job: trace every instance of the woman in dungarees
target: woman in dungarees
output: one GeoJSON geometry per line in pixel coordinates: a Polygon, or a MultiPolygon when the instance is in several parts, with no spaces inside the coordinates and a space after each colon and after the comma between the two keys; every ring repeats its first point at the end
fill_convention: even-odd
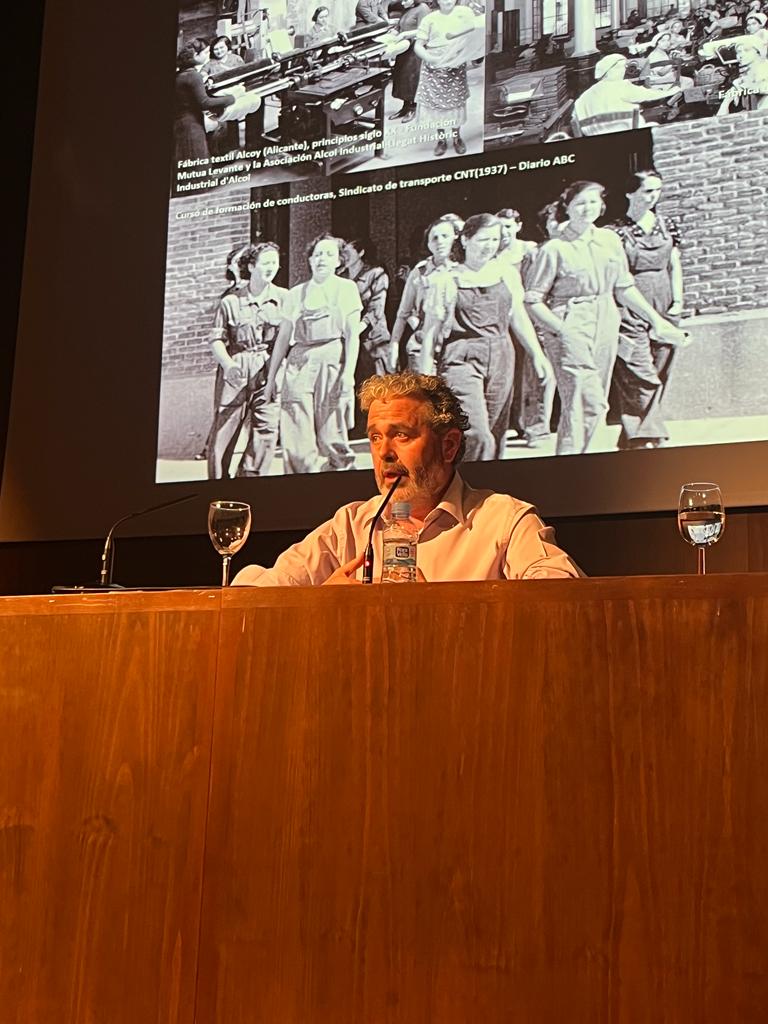
{"type": "Polygon", "coordinates": [[[348,431],[354,416],[354,374],[358,356],[362,304],[355,283],[337,276],[343,241],[326,233],[315,239],[307,249],[311,276],[309,280],[290,289],[282,310],[285,321],[279,333],[270,363],[266,395],[276,394],[276,380],[281,364],[287,355],[281,398],[280,434],[285,474],[352,469],[355,457],[348,443],[348,431]]]}
{"type": "Polygon", "coordinates": [[[538,380],[545,380],[551,372],[523,303],[523,291],[519,273],[514,267],[505,266],[496,259],[501,239],[501,224],[497,217],[485,213],[472,216],[465,223],[459,239],[465,255],[463,262],[451,269],[436,273],[427,299],[421,356],[421,372],[430,372],[435,345],[444,339],[437,363],[437,372],[455,393],[471,424],[466,434],[466,460],[489,460],[501,457],[508,425],[513,386],[514,358],[510,327],[531,357],[538,380]]]}
{"type": "Polygon", "coordinates": [[[576,181],[560,197],[557,216],[563,226],[557,236],[541,245],[527,274],[525,300],[538,327],[542,345],[553,366],[561,402],[561,413],[558,427],[556,455],[585,453],[596,430],[605,422],[608,389],[617,354],[620,322],[619,302],[649,323],[655,337],[664,343],[679,344],[686,336],[654,310],[635,286],[621,241],[613,231],[594,226],[605,211],[603,186],[591,181],[576,181]]]}
{"type": "MultiPolygon", "coordinates": [[[[627,308],[622,306],[618,353],[611,388],[611,412],[623,426],[617,446],[621,449],[661,447],[669,437],[660,407],[676,351],[674,346],[662,343],[653,338],[647,321],[627,308]]],[[[628,211],[624,218],[611,225],[621,241],[638,289],[656,311],[674,322],[682,313],[683,279],[679,248],[679,231],[674,221],[655,211],[663,183],[656,171],[641,171],[631,176],[627,186],[628,211]]]]}
{"type": "Polygon", "coordinates": [[[421,361],[421,339],[424,320],[424,303],[432,275],[441,270],[449,269],[457,265],[451,256],[460,229],[454,220],[441,216],[431,223],[425,233],[425,245],[430,254],[427,258],[419,261],[408,274],[391,335],[391,364],[396,365],[399,360],[400,343],[408,327],[412,331],[406,345],[407,368],[418,371],[421,361]]]}

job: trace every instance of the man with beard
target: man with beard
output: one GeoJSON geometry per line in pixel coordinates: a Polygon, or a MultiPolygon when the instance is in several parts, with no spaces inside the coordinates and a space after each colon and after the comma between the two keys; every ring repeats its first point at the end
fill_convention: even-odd
{"type": "MultiPolygon", "coordinates": [[[[361,582],[363,557],[371,524],[383,496],[400,477],[396,500],[410,502],[411,516],[419,528],[419,570],[425,582],[579,577],[579,569],[555,543],[553,529],[544,525],[533,506],[510,496],[470,488],[456,470],[464,451],[464,434],[469,424],[454,393],[439,377],[406,372],[366,379],[359,392],[361,406],[368,414],[368,434],[379,495],[366,501],[346,504],[328,521],[279,556],[272,570],[252,565],[239,572],[234,584],[267,586],[288,585],[357,584],[361,582]]],[[[381,575],[381,520],[374,531],[374,580],[381,575]]]]}

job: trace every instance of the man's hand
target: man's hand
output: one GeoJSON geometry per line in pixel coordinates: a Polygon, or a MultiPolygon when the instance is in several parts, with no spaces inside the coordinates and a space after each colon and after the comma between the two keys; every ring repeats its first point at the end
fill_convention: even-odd
{"type": "Polygon", "coordinates": [[[357,556],[337,569],[322,585],[362,585],[360,580],[355,579],[355,574],[358,568],[362,566],[364,559],[364,552],[357,556]]]}

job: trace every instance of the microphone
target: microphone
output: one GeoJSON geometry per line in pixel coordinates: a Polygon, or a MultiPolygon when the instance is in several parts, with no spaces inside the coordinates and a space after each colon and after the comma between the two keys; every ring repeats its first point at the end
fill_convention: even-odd
{"type": "Polygon", "coordinates": [[[362,584],[372,584],[373,580],[373,566],[374,562],[373,545],[373,536],[375,527],[387,506],[394,492],[401,482],[402,477],[398,476],[386,495],[379,507],[373,519],[370,527],[368,543],[365,550],[363,565],[363,573],[362,584]]]}
{"type": "Polygon", "coordinates": [[[98,588],[107,589],[123,589],[112,583],[114,555],[113,535],[118,527],[128,520],[168,508],[173,506],[196,498],[198,494],[189,494],[151,507],[129,513],[117,520],[110,529],[106,538],[101,558],[101,568],[98,588]]]}

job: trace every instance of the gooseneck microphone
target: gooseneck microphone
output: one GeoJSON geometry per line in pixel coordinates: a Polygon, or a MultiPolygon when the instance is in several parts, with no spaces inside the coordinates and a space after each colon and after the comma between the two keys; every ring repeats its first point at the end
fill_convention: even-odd
{"type": "Polygon", "coordinates": [[[110,529],[106,538],[101,558],[101,566],[100,577],[98,586],[102,588],[109,588],[115,586],[112,581],[114,554],[113,535],[118,527],[130,519],[146,515],[153,512],[162,510],[197,497],[197,494],[189,494],[151,507],[129,513],[117,520],[110,529]]]}
{"type": "Polygon", "coordinates": [[[373,552],[373,536],[375,527],[387,506],[394,492],[401,482],[402,477],[398,476],[393,484],[390,488],[378,509],[373,519],[370,527],[368,543],[364,555],[362,584],[372,584],[373,580],[374,555],[373,552]]]}

